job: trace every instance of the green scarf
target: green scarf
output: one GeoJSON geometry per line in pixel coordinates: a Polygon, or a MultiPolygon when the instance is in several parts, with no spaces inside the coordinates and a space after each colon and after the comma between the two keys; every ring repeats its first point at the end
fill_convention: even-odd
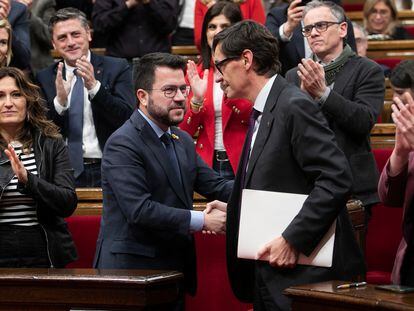
{"type": "Polygon", "coordinates": [[[348,60],[351,57],[355,55],[355,53],[348,44],[346,44],[342,52],[338,58],[334,61],[324,67],[326,84],[328,86],[335,82],[336,75],[337,75],[348,60]]]}

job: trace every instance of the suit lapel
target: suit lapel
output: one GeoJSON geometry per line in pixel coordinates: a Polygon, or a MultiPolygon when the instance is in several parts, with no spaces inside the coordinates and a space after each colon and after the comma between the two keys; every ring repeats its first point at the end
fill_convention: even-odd
{"type": "MultiPolygon", "coordinates": [[[[177,178],[167,156],[166,151],[157,135],[151,127],[139,113],[138,111],[134,112],[135,116],[131,117],[136,127],[142,131],[143,141],[152,152],[157,160],[164,171],[170,183],[171,187],[184,204],[188,207],[188,204],[183,188],[179,183],[177,178]],[[142,122],[140,127],[140,123],[142,122]]],[[[183,167],[179,161],[181,172],[183,169],[183,167]]],[[[183,157],[180,153],[179,159],[182,156],[184,162],[185,152],[183,157]]]]}
{"type": "Polygon", "coordinates": [[[344,65],[344,66],[336,76],[334,85],[333,90],[337,92],[339,94],[343,94],[344,88],[350,84],[349,82],[352,81],[352,77],[354,73],[357,68],[357,66],[353,66],[354,61],[356,57],[351,57],[344,65]]]}
{"type": "Polygon", "coordinates": [[[252,173],[258,159],[264,147],[270,133],[274,121],[274,117],[271,112],[274,110],[278,102],[280,94],[283,89],[287,83],[280,75],[277,75],[270,92],[265,105],[260,124],[256,137],[248,164],[248,169],[247,169],[245,182],[248,184],[252,173]]]}
{"type": "Polygon", "coordinates": [[[103,81],[103,62],[102,58],[95,54],[91,53],[91,64],[93,65],[94,71],[95,79],[99,81],[103,81]]]}
{"type": "Polygon", "coordinates": [[[185,150],[185,147],[182,142],[179,138],[179,133],[175,128],[171,128],[172,133],[174,133],[179,139],[173,139],[174,146],[179,164],[182,182],[182,187],[184,188],[184,192],[180,191],[181,194],[186,194],[182,200],[186,200],[187,206],[192,206],[192,202],[188,199],[193,197],[192,191],[189,186],[190,182],[189,181],[189,175],[188,173],[190,170],[188,166],[189,160],[188,162],[187,154],[185,150]]]}

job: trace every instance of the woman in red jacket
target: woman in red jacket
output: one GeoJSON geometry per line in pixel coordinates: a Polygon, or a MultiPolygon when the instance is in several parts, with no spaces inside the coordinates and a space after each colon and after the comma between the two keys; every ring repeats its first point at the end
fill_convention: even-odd
{"type": "Polygon", "coordinates": [[[186,131],[193,136],[197,136],[196,150],[206,163],[226,178],[233,179],[237,168],[248,126],[248,119],[253,105],[248,101],[241,99],[228,99],[220,88],[220,84],[215,82],[215,77],[219,74],[213,64],[211,48],[214,35],[242,19],[240,10],[236,4],[222,1],[215,4],[207,11],[203,25],[201,60],[198,65],[191,61],[188,62],[187,77],[193,90],[187,101],[188,109],[180,128],[186,131]]]}
{"type": "MultiPolygon", "coordinates": [[[[237,4],[240,8],[242,15],[243,19],[251,19],[256,21],[264,25],[266,19],[264,9],[261,0],[233,0],[232,2],[237,4]]],[[[206,33],[202,30],[202,26],[204,18],[208,9],[214,5],[215,3],[220,1],[214,0],[196,0],[194,15],[194,34],[195,44],[199,50],[200,49],[202,36],[206,33]]]]}

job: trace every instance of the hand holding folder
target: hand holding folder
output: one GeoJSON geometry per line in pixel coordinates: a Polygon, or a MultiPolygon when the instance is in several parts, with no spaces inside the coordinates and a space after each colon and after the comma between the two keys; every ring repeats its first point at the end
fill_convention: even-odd
{"type": "MultiPolygon", "coordinates": [[[[255,259],[259,250],[272,240],[280,236],[301,209],[308,195],[243,189],[240,217],[238,248],[238,258],[255,259]]],[[[332,262],[335,236],[336,222],[335,221],[309,257],[302,254],[299,255],[298,264],[326,267],[332,267],[332,262]]],[[[268,258],[261,258],[261,260],[268,260],[268,258]]]]}

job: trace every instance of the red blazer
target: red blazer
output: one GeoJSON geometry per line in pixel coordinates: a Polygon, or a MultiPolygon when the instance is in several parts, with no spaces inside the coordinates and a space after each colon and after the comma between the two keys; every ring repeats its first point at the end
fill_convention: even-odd
{"type": "MultiPolygon", "coordinates": [[[[209,166],[212,168],[214,152],[215,130],[215,118],[213,96],[214,70],[210,68],[206,95],[204,105],[199,113],[195,113],[191,110],[190,103],[192,96],[191,93],[187,100],[187,111],[183,120],[179,127],[193,136],[198,132],[198,137],[196,143],[196,151],[209,166]]],[[[244,99],[229,99],[223,96],[222,107],[222,124],[223,142],[234,172],[236,172],[243,145],[248,127],[248,122],[252,107],[251,103],[244,99]]],[[[203,74],[202,66],[200,64],[198,67],[199,74],[203,74]]]]}
{"type": "Polygon", "coordinates": [[[412,229],[413,225],[405,215],[411,214],[410,208],[413,208],[412,203],[414,196],[414,152],[411,152],[409,158],[409,162],[406,168],[401,173],[393,177],[388,176],[389,168],[389,159],[382,172],[379,182],[378,192],[381,200],[385,205],[397,207],[403,207],[404,211],[403,215],[403,237],[398,248],[392,273],[392,282],[395,284],[400,284],[401,279],[400,274],[402,266],[407,249],[407,242],[414,238],[413,237],[414,233],[412,229]]]}
{"type": "MultiPolygon", "coordinates": [[[[251,19],[256,21],[264,25],[266,19],[264,9],[261,0],[246,0],[239,5],[242,15],[244,19],[251,19]]],[[[195,8],[194,21],[194,34],[195,44],[200,51],[201,45],[201,34],[204,17],[208,9],[207,5],[203,4],[200,0],[196,0],[195,8]]]]}

